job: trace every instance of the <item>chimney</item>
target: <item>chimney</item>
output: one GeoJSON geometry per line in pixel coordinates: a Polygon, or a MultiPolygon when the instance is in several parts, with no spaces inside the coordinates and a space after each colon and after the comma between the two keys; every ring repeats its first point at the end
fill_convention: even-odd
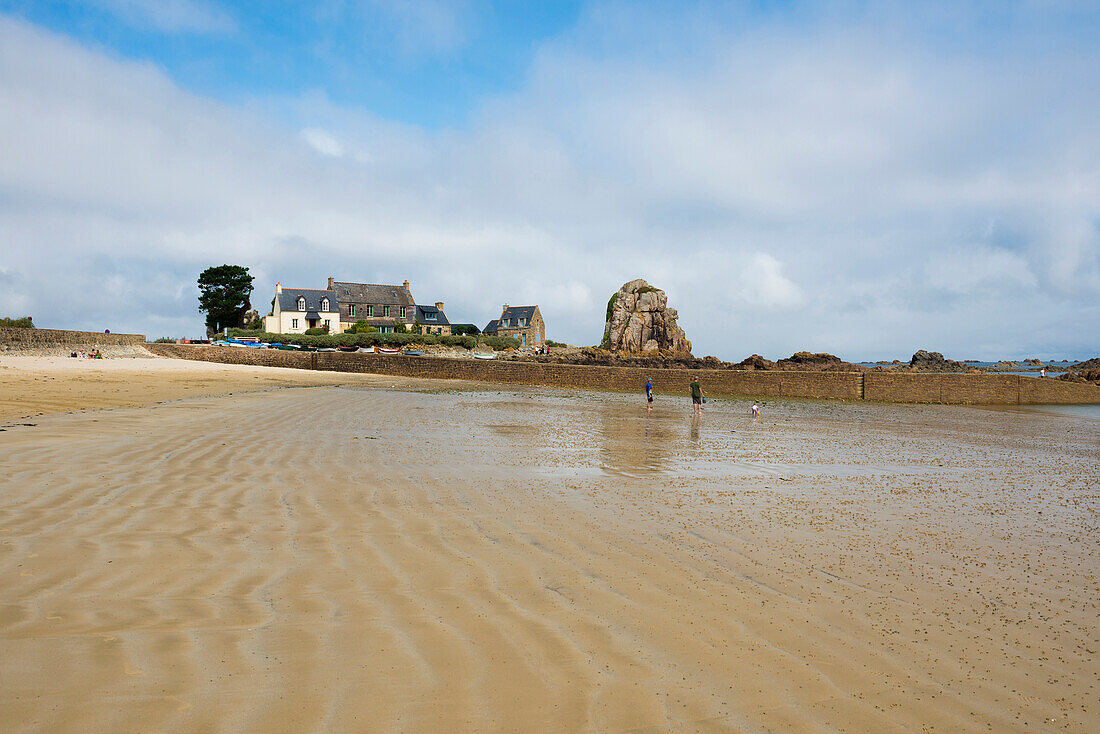
{"type": "Polygon", "coordinates": [[[277,281],[275,289],[276,294],[278,294],[282,293],[282,290],[281,283],[277,281]]]}
{"type": "Polygon", "coordinates": [[[435,306],[439,311],[443,311],[444,309],[444,303],[442,302],[437,302],[436,301],[435,306]]]}
{"type": "Polygon", "coordinates": [[[509,306],[507,303],[505,303],[502,308],[502,314],[508,310],[509,306]]]}
{"type": "Polygon", "coordinates": [[[334,277],[330,276],[329,278],[328,276],[328,287],[327,285],[328,290],[334,290],[334,277]]]}

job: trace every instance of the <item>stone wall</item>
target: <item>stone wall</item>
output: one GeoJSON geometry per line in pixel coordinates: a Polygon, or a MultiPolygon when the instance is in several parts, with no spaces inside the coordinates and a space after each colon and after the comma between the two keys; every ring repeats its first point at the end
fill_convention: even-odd
{"type": "Polygon", "coordinates": [[[443,379],[456,379],[509,384],[523,384],[581,389],[643,392],[646,377],[652,378],[657,393],[686,395],[691,376],[698,374],[708,395],[736,395],[765,398],[783,397],[965,404],[1021,404],[1100,403],[1100,387],[1017,375],[920,374],[657,369],[552,364],[355,353],[303,353],[290,351],[186,345],[149,344],[147,349],[164,356],[224,363],[245,364],[443,379]]]}
{"type": "Polygon", "coordinates": [[[873,401],[965,404],[1100,404],[1100,387],[1089,384],[1070,383],[1052,378],[1041,378],[1010,374],[886,373],[870,372],[865,374],[864,399],[873,401]]]}
{"type": "Polygon", "coordinates": [[[0,351],[59,351],[97,348],[132,347],[141,347],[145,346],[146,336],[138,334],[124,334],[46,329],[0,328],[0,351]]]}

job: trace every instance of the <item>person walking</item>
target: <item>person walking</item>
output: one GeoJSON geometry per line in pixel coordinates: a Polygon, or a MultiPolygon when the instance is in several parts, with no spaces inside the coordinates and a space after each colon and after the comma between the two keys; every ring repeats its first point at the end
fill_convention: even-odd
{"type": "Polygon", "coordinates": [[[647,412],[650,412],[652,409],[653,398],[652,387],[652,382],[650,378],[647,378],[645,389],[646,396],[647,400],[647,412]]]}
{"type": "Polygon", "coordinates": [[[696,419],[701,415],[703,398],[705,398],[705,394],[700,384],[698,376],[694,376],[690,385],[693,408],[693,415],[696,419]]]}
{"type": "Polygon", "coordinates": [[[755,400],[751,408],[752,417],[757,418],[759,415],[759,405],[755,400]]]}

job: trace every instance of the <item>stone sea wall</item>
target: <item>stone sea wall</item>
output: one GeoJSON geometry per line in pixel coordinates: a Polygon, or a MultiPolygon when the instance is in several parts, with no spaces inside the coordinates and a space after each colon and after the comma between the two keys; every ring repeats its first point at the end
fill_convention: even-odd
{"type": "Polygon", "coordinates": [[[126,334],[46,329],[0,328],[0,351],[41,352],[65,352],[82,349],[86,350],[94,348],[107,349],[126,348],[131,351],[135,348],[145,347],[146,335],[136,334],[126,334]]]}
{"type": "Polygon", "coordinates": [[[641,391],[648,376],[659,393],[686,395],[691,376],[698,374],[708,395],[734,395],[765,398],[784,397],[959,404],[1059,404],[1100,403],[1100,387],[1017,375],[921,374],[711,370],[657,369],[555,364],[354,353],[302,353],[286,351],[189,345],[151,344],[146,348],[159,355],[203,361],[403,376],[613,391],[641,391]]]}

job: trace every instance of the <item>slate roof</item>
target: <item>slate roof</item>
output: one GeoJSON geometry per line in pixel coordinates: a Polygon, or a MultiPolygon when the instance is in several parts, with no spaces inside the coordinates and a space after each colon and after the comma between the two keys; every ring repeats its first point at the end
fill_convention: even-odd
{"type": "Polygon", "coordinates": [[[415,305],[410,293],[401,285],[367,284],[344,282],[337,282],[333,284],[334,290],[340,303],[409,306],[415,305]]]}
{"type": "Polygon", "coordinates": [[[503,312],[499,321],[509,320],[509,328],[518,328],[518,319],[523,318],[527,320],[526,322],[529,326],[535,313],[536,306],[511,306],[503,312]]]}
{"type": "Polygon", "coordinates": [[[424,325],[449,325],[450,323],[444,311],[438,309],[434,306],[416,305],[416,312],[417,321],[424,325]]]}
{"type": "Polygon", "coordinates": [[[336,312],[338,308],[338,299],[335,291],[329,290],[305,289],[296,289],[283,287],[281,292],[276,295],[281,311],[298,311],[297,302],[299,295],[306,299],[306,311],[315,311],[336,312]],[[321,309],[321,301],[326,295],[329,299],[329,309],[321,309]]]}
{"type": "Polygon", "coordinates": [[[483,334],[488,335],[496,335],[499,324],[499,320],[495,319],[490,321],[482,331],[483,334]]]}

